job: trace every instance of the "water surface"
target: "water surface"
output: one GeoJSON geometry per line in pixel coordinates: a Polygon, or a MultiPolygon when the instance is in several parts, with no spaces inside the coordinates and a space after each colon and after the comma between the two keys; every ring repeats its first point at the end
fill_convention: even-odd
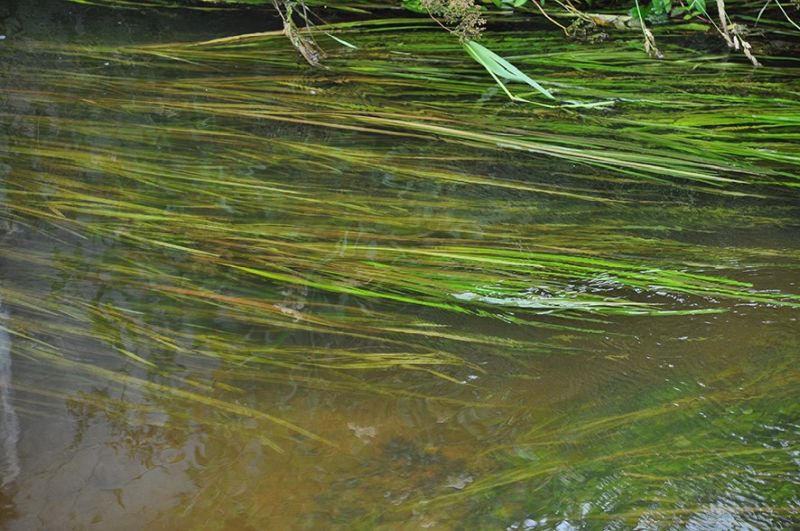
{"type": "Polygon", "coordinates": [[[327,70],[307,70],[280,35],[229,45],[151,47],[162,43],[195,42],[259,28],[251,11],[214,16],[190,11],[123,11],[12,1],[0,40],[0,450],[0,523],[10,529],[543,529],[792,528],[800,524],[798,372],[798,257],[797,67],[791,63],[754,71],[736,58],[682,49],[680,39],[665,41],[673,62],[649,62],[625,36],[597,48],[576,46],[543,29],[528,40],[512,27],[495,44],[570,99],[614,102],[600,109],[561,110],[509,104],[448,37],[426,26],[346,33],[360,50],[337,48],[331,40],[327,70]]]}

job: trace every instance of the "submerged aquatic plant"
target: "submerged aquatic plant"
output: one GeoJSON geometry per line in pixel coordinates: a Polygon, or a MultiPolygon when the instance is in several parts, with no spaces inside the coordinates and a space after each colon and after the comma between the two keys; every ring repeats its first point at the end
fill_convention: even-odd
{"type": "Polygon", "coordinates": [[[197,42],[115,45],[10,40],[3,62],[5,136],[0,217],[0,298],[8,312],[0,333],[9,335],[16,371],[31,380],[12,382],[17,414],[47,414],[39,404],[54,401],[84,423],[76,438],[101,414],[131,442],[155,433],[179,448],[201,438],[207,455],[190,480],[198,489],[182,516],[247,514],[253,527],[271,527],[259,510],[272,475],[240,458],[248,444],[267,454],[290,451],[298,470],[324,459],[331,475],[318,497],[345,511],[325,520],[350,528],[424,524],[447,513],[476,528],[562,522],[594,526],[675,525],[718,514],[752,525],[790,525],[796,518],[796,415],[795,344],[774,330],[790,331],[800,303],[795,283],[799,253],[793,239],[798,224],[797,79],[792,66],[757,70],[663,40],[672,62],[653,62],[623,38],[594,49],[514,28],[486,44],[519,65],[518,72],[485,51],[502,76],[526,83],[537,96],[553,90],[563,102],[613,101],[615,106],[575,109],[510,105],[487,87],[480,66],[455,55],[462,45],[423,19],[318,25],[318,40],[328,34],[358,46],[331,49],[322,71],[307,72],[280,31],[197,42]],[[429,441],[408,441],[351,416],[365,402],[382,418],[396,414],[401,435],[411,425],[433,426],[429,441]],[[749,344],[753,322],[779,346],[749,344]],[[543,72],[547,89],[526,80],[522,71],[543,72]]]}
{"type": "MultiPolygon", "coordinates": [[[[618,10],[619,6],[585,2],[556,1],[545,9],[544,3],[537,0],[495,0],[478,4],[472,0],[401,0],[395,4],[375,3],[363,0],[353,0],[346,2],[321,2],[314,0],[207,0],[203,2],[187,0],[71,0],[78,3],[128,8],[139,7],[161,7],[212,10],[241,7],[272,5],[281,18],[285,35],[311,66],[319,65],[324,53],[314,40],[312,18],[321,18],[311,12],[316,8],[365,15],[372,11],[399,8],[431,17],[438,25],[464,42],[477,40],[483,33],[487,17],[507,17],[512,13],[541,15],[548,21],[562,30],[567,37],[579,37],[594,33],[588,40],[606,38],[603,28],[621,32],[638,31],[642,32],[644,52],[653,57],[663,59],[665,55],[657,48],[655,35],[648,25],[659,26],[671,22],[677,31],[716,31],[731,50],[740,51],[755,66],[761,66],[748,39],[753,31],[744,24],[754,21],[763,28],[762,17],[773,2],[767,1],[756,14],[755,7],[747,2],[716,0],[715,14],[709,13],[706,0],[693,0],[687,3],[676,3],[669,0],[634,1],[627,12],[592,12],[610,8],[618,10]],[[575,19],[569,28],[555,19],[564,17],[575,19]],[[295,12],[304,23],[304,31],[299,30],[294,19],[295,12]],[[736,23],[729,14],[732,8],[738,15],[736,23]]],[[[764,18],[778,33],[800,28],[781,3],[775,1],[776,18],[764,18]]],[[[330,36],[339,43],[338,37],[330,36]]],[[[351,45],[345,41],[339,44],[351,45]]]]}
{"type": "Polygon", "coordinates": [[[739,367],[705,373],[699,385],[685,382],[657,387],[618,403],[610,396],[599,409],[591,402],[531,428],[512,443],[488,450],[483,457],[492,463],[484,475],[460,491],[444,493],[423,503],[431,506],[473,503],[471,524],[483,527],[531,517],[589,525],[639,526],[647,524],[685,526],[694,520],[726,525],[792,525],[797,519],[797,489],[792,486],[797,469],[791,457],[798,449],[796,437],[781,430],[796,412],[790,388],[797,384],[798,371],[789,368],[787,358],[773,355],[761,369],[739,367]],[[749,497],[754,492],[759,493],[740,504],[741,497],[749,497]]]}
{"type": "MultiPolygon", "coordinates": [[[[721,231],[795,226],[797,177],[795,83],[768,67],[746,80],[741,68],[686,51],[682,61],[656,66],[632,48],[621,51],[551,50],[554,40],[511,33],[494,45],[518,62],[544,71],[565,100],[612,99],[619,103],[613,113],[513,106],[489,99],[476,65],[449,59],[460,44],[416,20],[319,27],[359,47],[329,54],[326,72],[304,78],[280,32],[193,43],[117,46],[25,42],[4,92],[11,106],[2,117],[12,125],[5,152],[15,160],[4,176],[2,222],[11,229],[0,255],[23,278],[0,286],[0,295],[12,315],[5,326],[19,354],[123,388],[127,386],[212,410],[210,425],[226,424],[228,417],[247,418],[269,429],[260,435],[265,446],[281,451],[297,437],[323,446],[330,440],[278,411],[262,411],[247,395],[248,381],[476,407],[471,376],[486,374],[489,360],[525,369],[538,357],[586,353],[575,345],[624,334],[625,323],[649,319],[698,318],[751,307],[798,308],[798,294],[749,277],[758,268],[793,272],[798,252],[751,243],[733,245],[708,239],[721,231]],[[385,48],[386,35],[412,31],[415,37],[393,51],[385,48]],[[732,93],[704,90],[719,75],[728,79],[732,93]],[[13,244],[22,235],[36,235],[34,246],[13,244]]],[[[510,77],[548,92],[491,54],[482,52],[510,77]]],[[[463,489],[476,494],[508,483],[486,480],[463,489]]]]}

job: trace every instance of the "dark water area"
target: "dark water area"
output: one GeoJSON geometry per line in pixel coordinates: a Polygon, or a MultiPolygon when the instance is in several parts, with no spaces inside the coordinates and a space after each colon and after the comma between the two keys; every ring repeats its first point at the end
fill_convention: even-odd
{"type": "Polygon", "coordinates": [[[204,39],[280,28],[280,20],[271,9],[257,6],[233,10],[229,9],[204,10],[184,9],[170,9],[150,10],[145,7],[132,6],[126,9],[109,9],[100,5],[88,5],[57,0],[13,0],[0,7],[0,14],[3,32],[7,39],[37,39],[46,38],[52,42],[95,44],[101,43],[126,44],[146,42],[153,43],[174,40],[177,35],[190,40],[194,37],[204,39]]]}
{"type": "Polygon", "coordinates": [[[449,36],[420,22],[335,30],[358,50],[317,34],[328,55],[325,69],[308,69],[280,34],[198,45],[202,41],[277,27],[270,10],[119,10],[54,1],[17,1],[0,7],[0,246],[0,527],[6,529],[794,529],[800,526],[800,236],[798,71],[791,66],[753,70],[738,58],[665,44],[672,61],[649,61],[629,34],[595,46],[568,42],[548,28],[525,34],[510,26],[490,44],[568,101],[607,102],[595,107],[558,109],[509,102],[449,36]]]}

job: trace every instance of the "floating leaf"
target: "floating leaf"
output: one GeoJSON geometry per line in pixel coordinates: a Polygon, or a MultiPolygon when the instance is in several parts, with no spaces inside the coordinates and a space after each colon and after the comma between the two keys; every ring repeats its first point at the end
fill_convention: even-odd
{"type": "Polygon", "coordinates": [[[527,84],[535,89],[545,96],[551,99],[556,98],[546,89],[505,59],[475,41],[465,41],[464,47],[468,54],[486,69],[495,79],[501,87],[512,100],[520,100],[522,99],[511,94],[498,78],[502,78],[509,81],[515,81],[527,84]]]}

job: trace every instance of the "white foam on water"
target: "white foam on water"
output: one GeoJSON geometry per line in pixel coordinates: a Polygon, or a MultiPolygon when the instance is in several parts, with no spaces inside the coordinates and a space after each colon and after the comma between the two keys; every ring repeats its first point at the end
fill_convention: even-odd
{"type": "MultiPolygon", "coordinates": [[[[11,372],[11,341],[5,326],[0,329],[0,486],[6,486],[15,480],[20,472],[19,459],[17,449],[20,431],[18,417],[11,403],[10,396],[11,372]]],[[[2,307],[2,301],[0,301],[0,321],[4,326],[8,319],[8,314],[2,307]]]]}

